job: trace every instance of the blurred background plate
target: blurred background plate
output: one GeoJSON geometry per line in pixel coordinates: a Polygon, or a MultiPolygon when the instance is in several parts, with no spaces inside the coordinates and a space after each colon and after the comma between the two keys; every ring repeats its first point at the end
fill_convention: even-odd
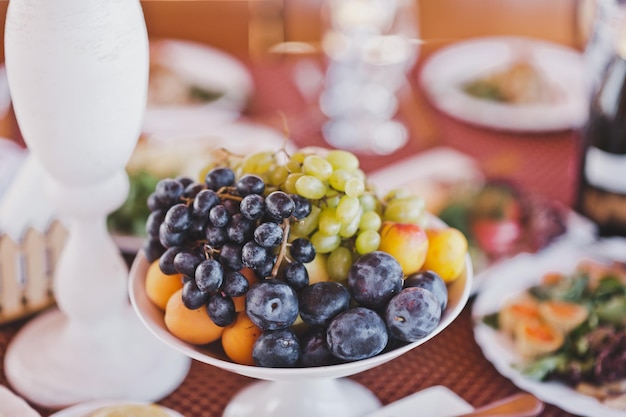
{"type": "Polygon", "coordinates": [[[146,134],[170,134],[174,133],[195,134],[207,133],[215,123],[232,121],[238,117],[245,108],[254,90],[253,80],[248,70],[242,62],[225,52],[204,44],[172,39],[159,39],[150,41],[150,72],[147,109],[143,129],[146,134]]]}
{"type": "MultiPolygon", "coordinates": [[[[587,95],[582,54],[571,48],[550,42],[520,37],[505,37],[478,38],[459,42],[438,51],[427,60],[420,74],[419,82],[431,101],[439,110],[468,123],[499,130],[522,132],[541,132],[570,129],[581,125],[586,119],[587,95]],[[482,98],[467,93],[463,86],[467,83],[496,73],[510,71],[510,83],[529,83],[520,90],[529,91],[537,88],[539,77],[546,82],[539,88],[551,87],[554,100],[510,104],[506,102],[482,98]],[[523,70],[515,66],[521,63],[528,64],[523,70]],[[534,71],[530,75],[527,70],[532,67],[534,71]]],[[[537,91],[539,95],[547,92],[537,91]]],[[[482,91],[486,94],[494,93],[482,91]]]]}
{"type": "Polygon", "coordinates": [[[540,382],[522,374],[516,365],[522,362],[522,358],[515,352],[512,340],[483,322],[482,318],[499,310],[508,299],[520,294],[533,285],[540,283],[543,275],[549,272],[571,273],[580,260],[589,259],[624,261],[626,252],[626,238],[609,238],[584,246],[567,246],[555,247],[534,255],[522,254],[501,264],[497,269],[501,276],[507,279],[493,280],[477,295],[472,307],[472,313],[474,324],[474,337],[486,358],[492,363],[499,373],[511,380],[518,387],[533,394],[545,402],[553,404],[572,414],[589,417],[624,417],[625,411],[607,407],[593,397],[580,393],[560,382],[540,382]]]}
{"type": "MultiPolygon", "coordinates": [[[[145,403],[129,402],[118,402],[101,400],[103,401],[96,401],[84,403],[72,406],[52,414],[51,417],[88,417],[90,413],[92,413],[101,408],[111,406],[129,404],[143,404],[145,403]]],[[[163,411],[171,417],[184,417],[179,413],[166,407],[160,406],[163,411]]]]}

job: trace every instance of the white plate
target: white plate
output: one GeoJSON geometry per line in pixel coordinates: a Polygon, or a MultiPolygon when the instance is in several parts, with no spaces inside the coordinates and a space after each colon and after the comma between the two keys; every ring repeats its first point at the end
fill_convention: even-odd
{"type": "Polygon", "coordinates": [[[420,84],[436,107],[452,116],[469,123],[499,130],[526,132],[542,132],[568,129],[580,126],[586,119],[587,106],[583,59],[580,53],[570,48],[549,42],[518,37],[488,37],[463,41],[444,48],[432,55],[425,64],[420,75],[420,84]],[[532,62],[564,96],[555,104],[519,105],[504,104],[473,97],[462,91],[461,84],[499,69],[505,68],[513,62],[517,48],[526,52],[533,58],[532,62]]]}
{"type": "MultiPolygon", "coordinates": [[[[129,404],[144,404],[146,403],[123,401],[106,401],[93,401],[75,405],[52,414],[50,417],[86,417],[88,414],[106,406],[129,404]]],[[[183,415],[166,407],[160,406],[170,417],[184,417],[183,415]]]]}
{"type": "Polygon", "coordinates": [[[505,300],[521,293],[531,286],[540,282],[543,272],[559,272],[568,273],[573,271],[578,261],[584,258],[594,257],[626,261],[626,239],[617,238],[604,240],[582,248],[565,247],[553,248],[537,255],[523,254],[501,264],[499,269],[502,279],[491,281],[476,298],[472,312],[475,323],[474,335],[485,356],[495,367],[499,373],[508,378],[520,388],[533,394],[545,402],[553,404],[573,414],[588,417],[624,417],[626,411],[608,408],[592,397],[581,394],[564,384],[556,382],[540,382],[527,377],[513,368],[512,364],[520,363],[521,359],[514,351],[512,341],[506,336],[481,322],[481,318],[500,309],[505,300]]]}
{"type": "Polygon", "coordinates": [[[11,390],[4,386],[0,385],[0,416],[5,417],[41,417],[39,413],[35,410],[23,399],[12,392],[11,390]]]}
{"type": "Polygon", "coordinates": [[[187,41],[168,39],[150,41],[151,63],[156,63],[170,70],[190,84],[212,91],[220,92],[224,95],[217,100],[202,104],[178,105],[159,104],[148,104],[143,127],[144,133],[170,134],[174,133],[197,134],[208,133],[214,124],[233,120],[237,118],[246,105],[253,92],[254,84],[248,69],[236,58],[222,51],[206,45],[187,41]]]}
{"type": "Polygon", "coordinates": [[[473,407],[449,389],[443,386],[433,386],[413,394],[389,404],[374,412],[364,417],[413,417],[417,415],[416,410],[419,410],[419,416],[438,417],[450,417],[469,412],[473,410],[473,407]]]}

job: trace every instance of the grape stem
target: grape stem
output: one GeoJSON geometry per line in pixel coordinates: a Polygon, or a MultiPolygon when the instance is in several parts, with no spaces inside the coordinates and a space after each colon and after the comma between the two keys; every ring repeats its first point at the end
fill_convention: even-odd
{"type": "Polygon", "coordinates": [[[280,249],[278,254],[277,259],[272,269],[270,277],[274,278],[278,275],[278,270],[282,262],[286,255],[286,251],[288,239],[290,228],[290,222],[289,218],[285,218],[282,223],[283,233],[280,249]]]}

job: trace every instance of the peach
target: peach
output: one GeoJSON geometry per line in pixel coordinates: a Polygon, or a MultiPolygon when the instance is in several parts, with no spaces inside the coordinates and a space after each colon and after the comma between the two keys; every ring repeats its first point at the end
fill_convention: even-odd
{"type": "Polygon", "coordinates": [[[380,241],[379,250],[383,251],[391,255],[400,263],[403,272],[405,276],[419,271],[425,260],[429,245],[428,238],[425,231],[421,226],[411,223],[398,223],[389,221],[385,221],[382,225],[380,231],[380,241]]]}

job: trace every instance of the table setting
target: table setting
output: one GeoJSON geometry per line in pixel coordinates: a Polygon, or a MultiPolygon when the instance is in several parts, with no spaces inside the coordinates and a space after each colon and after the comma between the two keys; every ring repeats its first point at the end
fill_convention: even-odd
{"type": "MultiPolygon", "coordinates": [[[[515,34],[428,41],[427,8],[410,1],[414,27],[397,29],[393,16],[408,16],[405,0],[327,0],[320,16],[323,28],[341,48],[336,31],[363,42],[408,40],[416,55],[404,56],[387,95],[377,95],[372,79],[350,76],[395,57],[392,50],[363,48],[371,56],[316,43],[302,55],[286,47],[275,47],[265,58],[240,56],[198,40],[149,36],[150,23],[135,0],[113,12],[95,0],[68,1],[56,10],[44,0],[12,0],[6,17],[5,58],[10,108],[20,135],[0,141],[0,170],[8,170],[0,189],[0,416],[66,417],[147,416],[401,416],[448,417],[486,413],[495,405],[506,415],[560,417],[622,416],[624,392],[591,391],[556,380],[535,379],[519,371],[524,360],[501,329],[487,324],[487,317],[500,317],[514,295],[536,288],[545,276],[567,277],[582,259],[594,263],[581,273],[598,282],[617,275],[604,291],[619,315],[624,279],[611,269],[624,267],[624,239],[599,237],[594,223],[574,209],[578,181],[579,133],[587,117],[588,93],[584,51],[576,45],[515,34]],[[362,294],[370,275],[353,272],[373,259],[386,265],[370,276],[397,275],[394,294],[423,293],[437,302],[437,323],[418,337],[403,340],[389,317],[393,297],[374,301],[362,294]],[[192,226],[193,214],[211,192],[228,211],[228,224],[248,215],[245,206],[255,195],[271,213],[274,195],[283,193],[291,204],[308,199],[308,214],[268,214],[246,220],[255,233],[213,244],[208,229],[222,227],[210,217],[192,226]],[[337,110],[356,103],[339,95],[366,86],[369,90],[357,100],[374,118],[376,100],[393,96],[393,110],[376,114],[403,129],[403,140],[395,141],[393,131],[382,129],[364,144],[329,134],[329,121],[356,121],[337,110]],[[251,293],[269,282],[290,288],[301,309],[280,328],[256,318],[251,293]],[[554,88],[555,102],[513,104],[491,94],[502,94],[515,65],[526,58],[535,78],[521,90],[554,88]],[[352,340],[361,334],[360,322],[338,337],[337,316],[373,314],[363,325],[385,335],[384,347],[360,357],[345,354],[349,342],[331,342],[332,336],[352,340]],[[350,303],[321,323],[303,311],[305,290],[331,282],[346,292],[350,303]],[[225,333],[246,315],[267,345],[248,363],[233,357],[225,333]],[[297,362],[281,357],[272,337],[295,338],[298,343],[323,328],[326,363],[303,365],[304,347],[297,347],[297,362]],[[386,241],[384,224],[413,223],[429,245],[418,268],[407,269],[402,233],[386,241]],[[250,269],[253,279],[242,273],[248,295],[219,285],[203,291],[198,271],[209,260],[229,272],[250,269]],[[267,224],[280,225],[282,240],[263,248],[263,265],[242,252],[237,263],[227,255],[234,242],[244,248],[260,240],[255,231],[267,224]],[[445,275],[453,263],[432,261],[438,229],[460,231],[465,247],[456,251],[450,242],[441,256],[455,256],[456,271],[445,275]],[[206,309],[208,338],[194,343],[194,324],[173,324],[182,298],[188,312],[206,309]],[[437,301],[432,289],[410,288],[409,277],[429,270],[442,279],[446,302],[437,301]],[[341,226],[341,239],[322,240],[333,226],[324,210],[339,219],[346,200],[360,205],[341,226]],[[300,262],[307,273],[307,284],[298,288],[286,271],[300,262]],[[244,177],[260,177],[265,191],[244,191],[244,177]],[[333,270],[328,260],[339,256],[350,251],[347,268],[333,270]],[[296,242],[317,251],[304,262],[296,252],[296,242]],[[365,235],[378,239],[372,249],[364,249],[365,235]],[[164,285],[168,294],[155,297],[153,285],[164,285]],[[186,221],[177,221],[172,213],[183,206],[186,221]],[[345,75],[354,89],[332,83],[345,75]],[[175,197],[167,198],[165,188],[181,186],[175,197]],[[363,219],[375,217],[381,223],[368,227],[363,219]],[[170,284],[154,284],[155,271],[170,284]],[[53,55],[58,65],[54,72],[46,65],[53,55]],[[230,313],[214,309],[218,299],[230,313]],[[206,298],[193,300],[193,287],[206,298]],[[329,20],[329,11],[346,20],[329,20]],[[311,212],[318,216],[307,230],[311,212]]],[[[592,328],[604,318],[592,308],[592,328]]],[[[542,355],[562,352],[564,344],[542,355]]]]}

